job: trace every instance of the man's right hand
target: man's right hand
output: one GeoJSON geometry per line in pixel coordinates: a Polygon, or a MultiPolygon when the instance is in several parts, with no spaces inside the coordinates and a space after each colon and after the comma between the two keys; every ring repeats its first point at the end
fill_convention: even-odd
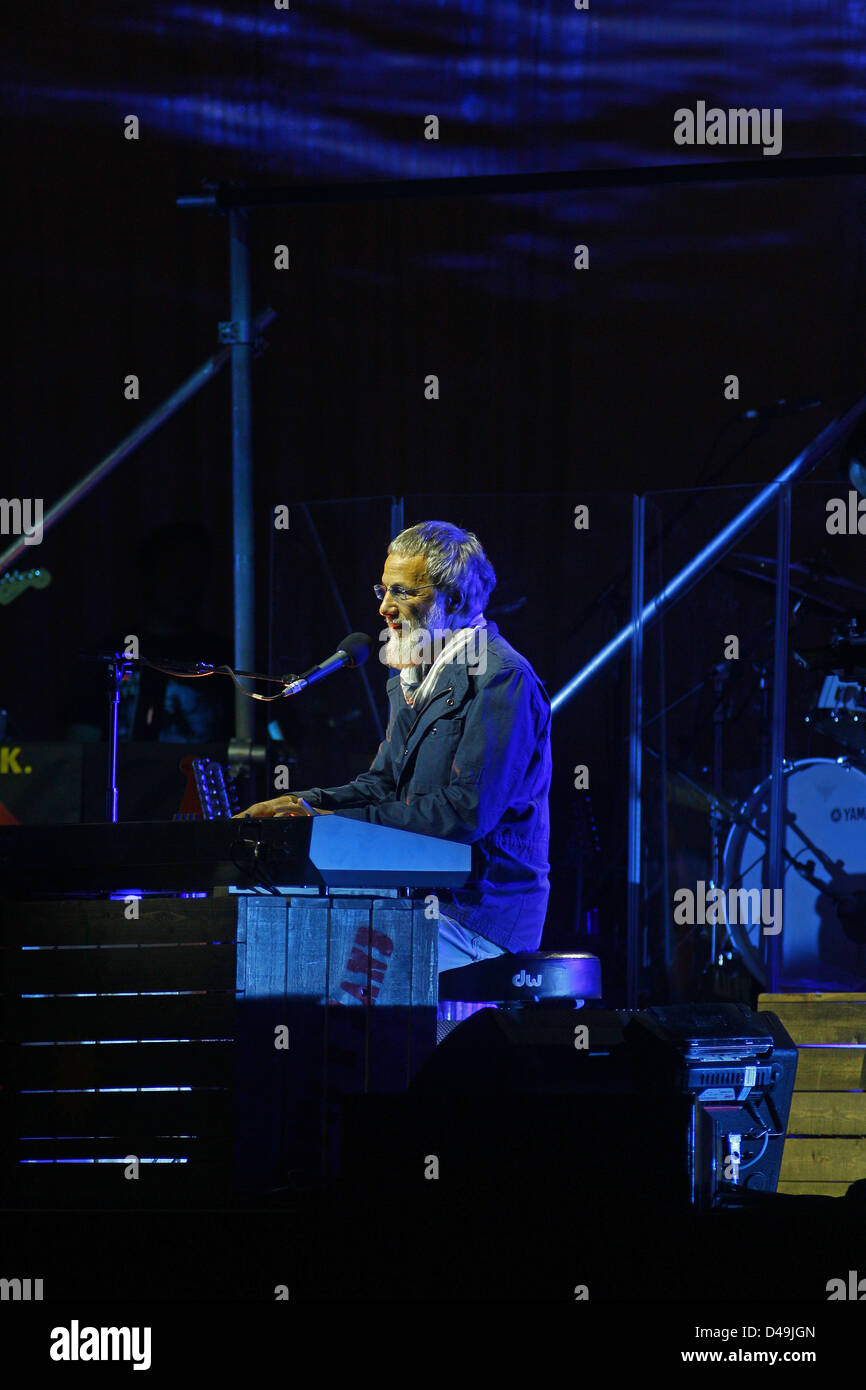
{"type": "Polygon", "coordinates": [[[284,795],[273,799],[254,804],[246,810],[237,814],[234,818],[257,817],[309,816],[311,812],[304,804],[301,798],[293,795],[284,795]]]}

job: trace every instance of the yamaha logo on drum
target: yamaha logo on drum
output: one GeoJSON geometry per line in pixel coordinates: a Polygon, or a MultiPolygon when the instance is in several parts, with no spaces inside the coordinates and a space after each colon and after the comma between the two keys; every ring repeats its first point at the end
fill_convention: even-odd
{"type": "Polygon", "coordinates": [[[830,817],[833,822],[839,822],[844,818],[845,821],[866,821],[866,806],[856,806],[852,807],[834,808],[831,812],[830,817]]]}

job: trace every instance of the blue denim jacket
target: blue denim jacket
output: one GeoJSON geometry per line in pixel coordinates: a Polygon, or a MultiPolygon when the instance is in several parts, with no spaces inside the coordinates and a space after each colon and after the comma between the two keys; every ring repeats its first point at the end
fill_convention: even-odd
{"type": "Polygon", "coordinates": [[[297,792],[312,804],[356,819],[472,844],[472,877],[464,889],[442,890],[438,895],[443,913],[509,951],[536,950],[540,943],[549,894],[549,791],[552,767],[550,740],[551,711],[548,696],[530,664],[488,623],[485,671],[457,662],[444,666],[426,707],[417,716],[405,701],[398,673],[387,682],[390,710],[387,732],[369,771],[344,786],[297,792]]]}

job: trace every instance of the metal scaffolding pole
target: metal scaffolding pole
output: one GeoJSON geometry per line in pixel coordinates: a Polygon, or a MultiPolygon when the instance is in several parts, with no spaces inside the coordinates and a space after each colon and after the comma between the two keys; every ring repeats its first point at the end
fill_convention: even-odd
{"type": "Polygon", "coordinates": [[[177,206],[225,211],[241,208],[368,202],[474,196],[485,197],[705,183],[764,182],[797,178],[866,176],[866,155],[788,157],[778,160],[683,161],[674,165],[646,165],[634,168],[552,171],[503,175],[455,176],[393,180],[377,179],[303,183],[285,186],[247,187],[230,184],[215,184],[203,193],[179,196],[177,206]]]}
{"type": "MultiPolygon", "coordinates": [[[[229,214],[231,323],[228,332],[231,345],[232,421],[232,481],[234,576],[234,665],[237,670],[255,669],[255,617],[251,381],[252,345],[248,224],[246,211],[234,208],[229,214]]],[[[235,688],[235,739],[250,743],[254,735],[253,704],[242,691],[235,688]]]]}

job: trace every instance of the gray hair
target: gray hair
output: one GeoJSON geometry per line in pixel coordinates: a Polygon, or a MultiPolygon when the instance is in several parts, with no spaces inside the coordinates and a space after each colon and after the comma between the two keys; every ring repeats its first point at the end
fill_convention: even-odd
{"type": "Polygon", "coordinates": [[[441,521],[425,521],[405,529],[389,543],[388,553],[403,556],[422,556],[425,561],[427,577],[436,590],[447,595],[460,595],[458,611],[466,617],[482,612],[497,582],[495,573],[476,535],[450,523],[441,521]]]}

